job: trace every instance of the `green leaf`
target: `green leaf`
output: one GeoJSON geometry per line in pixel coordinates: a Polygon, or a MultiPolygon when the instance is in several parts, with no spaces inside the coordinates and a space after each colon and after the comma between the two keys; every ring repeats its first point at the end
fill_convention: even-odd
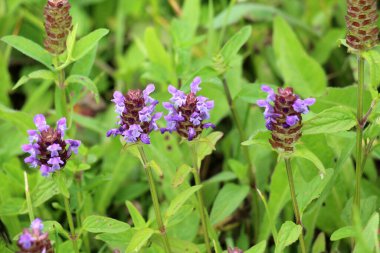
{"type": "Polygon", "coordinates": [[[1,40],[9,45],[13,47],[22,53],[28,56],[41,63],[50,69],[53,70],[52,65],[52,58],[49,52],[36,43],[26,38],[19,36],[14,35],[10,35],[2,38],[1,40]]]}
{"type": "Polygon", "coordinates": [[[68,188],[68,183],[66,179],[65,175],[63,172],[53,173],[53,179],[57,186],[59,191],[64,197],[69,198],[70,198],[70,194],[68,188]]]}
{"type": "Polygon", "coordinates": [[[325,168],[323,164],[317,156],[305,146],[297,145],[295,152],[292,155],[296,157],[300,157],[308,160],[312,162],[317,168],[322,176],[326,174],[326,172],[325,168]]]}
{"type": "Polygon", "coordinates": [[[223,133],[221,132],[212,132],[212,133],[205,137],[204,136],[205,141],[200,141],[197,145],[198,164],[198,168],[201,163],[201,162],[207,155],[211,154],[214,149],[215,151],[215,146],[218,141],[223,137],[223,133]]]}
{"type": "Polygon", "coordinates": [[[275,253],[279,253],[284,251],[285,247],[286,247],[297,241],[302,231],[302,227],[290,221],[285,221],[287,222],[283,223],[280,229],[278,236],[278,241],[275,249],[275,253]]]}
{"type": "Polygon", "coordinates": [[[54,180],[41,180],[31,192],[31,197],[32,203],[34,207],[37,207],[41,205],[50,199],[54,196],[60,193],[58,186],[55,182],[54,180]]]}
{"type": "Polygon", "coordinates": [[[266,248],[266,241],[264,240],[262,241],[249,249],[244,252],[246,253],[264,253],[266,248]]]}
{"type": "Polygon", "coordinates": [[[55,231],[59,231],[57,232],[63,235],[68,239],[70,238],[70,237],[69,233],[64,230],[61,224],[56,221],[45,221],[43,222],[44,226],[44,232],[53,233],[55,233],[55,231]]]}
{"type": "Polygon", "coordinates": [[[126,223],[110,218],[102,216],[93,215],[86,217],[86,218],[83,223],[83,229],[89,232],[94,233],[118,233],[123,232],[129,229],[130,225],[126,223]]]}
{"type": "Polygon", "coordinates": [[[221,50],[221,54],[224,59],[224,61],[228,66],[231,61],[238,53],[239,51],[242,47],[248,40],[251,35],[252,31],[252,30],[251,26],[244,26],[244,27],[240,29],[240,31],[235,34],[232,38],[228,40],[221,50]]]}
{"type": "Polygon", "coordinates": [[[311,134],[330,133],[335,133],[349,130],[353,128],[356,124],[356,118],[352,111],[346,107],[340,106],[336,106],[325,110],[309,119],[304,122],[303,129],[303,135],[311,134]]]}
{"type": "Polygon", "coordinates": [[[118,233],[104,233],[96,235],[95,239],[103,241],[112,248],[117,248],[123,250],[125,250],[130,242],[135,232],[133,229],[131,229],[124,232],[118,233]]]}
{"type": "Polygon", "coordinates": [[[229,183],[225,185],[219,192],[215,200],[211,211],[210,218],[212,224],[214,225],[223,220],[234,212],[241,204],[247,195],[249,191],[249,187],[246,185],[238,185],[229,183]]]}
{"type": "Polygon", "coordinates": [[[67,84],[79,84],[86,88],[90,90],[94,96],[97,103],[99,102],[99,92],[97,87],[95,83],[89,78],[85,76],[79,75],[72,75],[66,79],[67,84]]]}
{"type": "Polygon", "coordinates": [[[273,45],[277,62],[278,68],[286,84],[292,86],[298,94],[299,93],[302,97],[317,96],[322,95],[326,88],[327,84],[327,77],[322,67],[312,58],[307,54],[293,31],[284,19],[280,17],[276,17],[274,21],[274,26],[273,45]]]}
{"type": "Polygon", "coordinates": [[[149,165],[153,170],[156,174],[156,175],[162,179],[164,176],[163,172],[161,168],[157,163],[156,161],[152,160],[149,163],[149,165]]]}
{"type": "Polygon", "coordinates": [[[183,205],[196,191],[200,190],[202,186],[200,185],[195,185],[197,186],[193,186],[185,190],[176,196],[171,202],[166,212],[166,215],[167,219],[168,219],[177,213],[177,212],[183,205]]]}
{"type": "MultiPolygon", "coordinates": [[[[199,253],[204,252],[199,249],[197,245],[191,242],[185,240],[181,240],[176,238],[170,238],[170,246],[173,253],[199,253]]],[[[163,249],[164,246],[160,237],[156,236],[155,235],[152,239],[152,241],[156,244],[160,245],[163,249]]],[[[193,0],[189,0],[191,1],[193,0]]]]}
{"type": "Polygon", "coordinates": [[[363,231],[360,240],[358,240],[353,252],[355,253],[368,252],[374,252],[374,251],[376,247],[376,252],[379,252],[379,244],[378,246],[379,241],[378,237],[379,219],[379,213],[375,212],[371,217],[363,231]]]}
{"type": "Polygon", "coordinates": [[[172,182],[173,187],[177,188],[179,186],[183,183],[186,178],[191,171],[192,169],[189,165],[185,164],[182,164],[177,170],[172,182]]]}
{"type": "Polygon", "coordinates": [[[246,141],[242,142],[243,147],[244,146],[257,145],[261,145],[266,147],[271,148],[269,141],[269,140],[271,137],[271,132],[269,131],[259,131],[250,139],[246,141]]]}
{"type": "Polygon", "coordinates": [[[133,204],[132,202],[128,201],[126,201],[126,204],[129,212],[132,218],[134,224],[136,228],[142,228],[146,227],[146,223],[144,219],[140,213],[133,204]]]}
{"type": "Polygon", "coordinates": [[[108,34],[109,30],[107,29],[102,28],[94,31],[77,41],[74,48],[72,55],[72,58],[76,61],[80,59],[88,53],[97,45],[100,40],[101,39],[108,34]]]}
{"type": "Polygon", "coordinates": [[[378,51],[374,50],[369,50],[371,51],[366,51],[362,53],[362,55],[368,63],[369,67],[370,86],[375,89],[377,89],[377,88],[380,83],[380,54],[378,51]]]}
{"type": "Polygon", "coordinates": [[[154,230],[149,228],[144,228],[139,230],[133,235],[133,236],[126,250],[126,253],[128,253],[139,252],[140,250],[147,242],[153,234],[154,232],[154,230]]]}
{"type": "Polygon", "coordinates": [[[339,228],[339,229],[333,232],[330,238],[331,241],[335,241],[351,237],[354,237],[355,232],[352,226],[347,226],[345,227],[339,228]]]}
{"type": "Polygon", "coordinates": [[[53,80],[55,80],[56,76],[54,72],[47,70],[37,70],[25,76],[22,76],[15,85],[12,89],[14,90],[33,79],[53,80]]]}
{"type": "Polygon", "coordinates": [[[0,119],[4,120],[11,123],[23,133],[26,135],[27,134],[27,130],[32,129],[35,127],[33,123],[33,119],[32,116],[24,112],[13,110],[6,107],[0,104],[0,119]]]}
{"type": "Polygon", "coordinates": [[[309,182],[304,183],[303,185],[298,188],[297,201],[298,199],[299,208],[301,215],[303,214],[307,207],[313,200],[318,198],[324,189],[331,178],[334,172],[334,170],[332,169],[328,169],[326,173],[322,176],[319,175],[315,177],[309,182]]]}
{"type": "Polygon", "coordinates": [[[326,245],[325,236],[323,232],[321,232],[318,236],[313,245],[312,249],[312,253],[322,253],[326,252],[326,245]]]}

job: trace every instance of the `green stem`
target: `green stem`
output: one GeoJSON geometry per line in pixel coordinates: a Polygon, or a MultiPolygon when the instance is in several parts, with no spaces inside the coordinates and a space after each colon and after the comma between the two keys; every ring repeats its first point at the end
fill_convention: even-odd
{"type": "MultiPolygon", "coordinates": [[[[210,241],[208,233],[208,228],[206,220],[205,206],[203,198],[202,189],[201,189],[197,191],[197,196],[200,215],[203,229],[204,239],[206,245],[206,249],[208,253],[212,253],[211,248],[210,241]]],[[[200,185],[201,185],[200,173],[200,169],[198,166],[198,157],[196,148],[195,144],[190,144],[192,153],[194,170],[193,171],[195,181],[195,185],[199,186],[200,185]]]]}
{"type": "Polygon", "coordinates": [[[30,222],[34,221],[35,217],[34,215],[32,203],[30,195],[28,180],[27,174],[24,170],[25,191],[26,199],[27,203],[28,211],[30,222]]]}
{"type": "Polygon", "coordinates": [[[362,146],[363,136],[363,129],[362,125],[363,115],[363,103],[364,81],[364,58],[359,55],[358,58],[358,95],[357,99],[358,103],[357,112],[357,122],[356,145],[356,180],[354,200],[354,206],[360,213],[360,191],[361,187],[362,165],[362,152],[363,144],[362,146]]]}
{"type": "Polygon", "coordinates": [[[293,207],[296,218],[296,223],[299,225],[301,225],[302,229],[299,239],[301,250],[301,252],[306,253],[306,248],[303,233],[303,226],[299,209],[296,197],[294,179],[293,181],[293,176],[291,167],[290,158],[286,157],[285,158],[285,162],[288,178],[288,179],[293,207]]]}
{"type": "Polygon", "coordinates": [[[160,210],[160,206],[156,188],[153,176],[150,165],[149,164],[146,155],[142,146],[139,146],[138,148],[144,167],[147,177],[150,189],[150,191],[157,221],[159,229],[161,233],[164,245],[165,250],[167,253],[171,253],[171,250],[165,227],[162,218],[160,210]]]}
{"type": "Polygon", "coordinates": [[[69,198],[63,196],[64,200],[64,204],[67,218],[69,224],[70,234],[70,239],[72,242],[74,250],[76,253],[80,253],[79,252],[77,244],[77,239],[75,234],[75,230],[72,215],[70,209],[70,207],[69,198]]]}
{"type": "MultiPolygon", "coordinates": [[[[259,231],[260,218],[259,211],[259,197],[256,190],[257,189],[256,178],[256,169],[253,164],[252,160],[249,154],[248,146],[241,146],[245,157],[248,163],[247,175],[250,186],[255,190],[251,193],[252,195],[252,204],[254,223],[255,235],[254,241],[256,241],[256,237],[259,231]]],[[[232,116],[239,133],[240,143],[241,143],[247,139],[243,126],[239,118],[237,113],[235,104],[230,91],[227,81],[224,76],[222,80],[226,96],[232,116]]]]}
{"type": "MultiPolygon", "coordinates": [[[[64,69],[59,69],[61,70],[57,70],[56,88],[59,95],[54,98],[59,100],[60,101],[56,102],[56,107],[60,107],[62,111],[58,113],[62,114],[62,116],[67,118],[67,121],[70,128],[70,123],[71,121],[69,117],[69,113],[67,99],[65,85],[65,73],[64,69]]],[[[54,57],[54,64],[56,68],[59,66],[59,61],[58,57],[54,57]]],[[[56,108],[57,112],[58,111],[57,109],[59,108],[56,108]]]]}

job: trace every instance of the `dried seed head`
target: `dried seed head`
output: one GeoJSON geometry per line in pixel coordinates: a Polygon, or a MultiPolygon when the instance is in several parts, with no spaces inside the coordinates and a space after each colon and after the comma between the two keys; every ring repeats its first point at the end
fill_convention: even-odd
{"type": "Polygon", "coordinates": [[[365,50],[370,49],[375,46],[378,42],[378,35],[379,31],[377,25],[378,16],[377,11],[377,0],[347,0],[347,11],[346,20],[347,30],[346,41],[349,46],[355,49],[360,50],[365,50]]]}
{"type": "Polygon", "coordinates": [[[196,76],[191,85],[191,91],[188,95],[170,85],[168,90],[172,95],[171,102],[166,102],[162,104],[169,112],[165,119],[167,122],[167,127],[160,130],[162,133],[167,131],[170,132],[177,131],[179,135],[189,140],[190,141],[200,135],[204,128],[215,127],[212,123],[201,123],[205,120],[209,119],[210,115],[210,111],[214,106],[214,101],[207,100],[208,98],[201,96],[196,96],[196,93],[200,90],[199,86],[201,82],[200,78],[196,76]]]}
{"type": "Polygon", "coordinates": [[[275,94],[273,90],[269,86],[263,85],[262,90],[268,93],[267,100],[258,100],[257,103],[260,107],[265,107],[264,115],[266,120],[266,128],[272,131],[272,139],[269,140],[273,148],[288,152],[293,152],[295,143],[302,135],[302,114],[305,114],[309,112],[308,106],[309,106],[315,103],[315,98],[310,98],[303,100],[293,93],[293,89],[289,87],[287,88],[278,88],[278,94],[275,94]]]}
{"type": "Polygon", "coordinates": [[[118,123],[120,128],[108,130],[107,137],[111,136],[121,135],[127,143],[135,143],[141,140],[144,144],[149,144],[150,142],[149,134],[154,130],[158,129],[156,121],[161,117],[162,113],[155,113],[155,108],[158,102],[149,96],[155,89],[155,85],[149,84],[144,91],[138,90],[131,90],[124,96],[121,92],[117,91],[114,92],[114,99],[112,100],[116,106],[116,111],[119,115],[120,120],[118,123]]]}
{"type": "Polygon", "coordinates": [[[29,143],[22,146],[23,151],[31,155],[23,160],[32,167],[39,167],[43,176],[48,176],[49,174],[61,169],[65,166],[72,153],[77,153],[81,141],[69,139],[64,140],[63,138],[66,130],[66,119],[62,118],[57,121],[57,126],[55,129],[46,124],[45,117],[41,114],[39,114],[34,117],[34,122],[38,130],[28,130],[29,138],[29,143]]]}
{"type": "Polygon", "coordinates": [[[32,223],[29,229],[24,229],[22,234],[20,236],[17,244],[18,244],[19,249],[18,253],[39,253],[43,252],[47,253],[51,253],[55,252],[48,237],[48,233],[43,233],[43,225],[41,220],[37,218],[32,223]]]}
{"type": "Polygon", "coordinates": [[[62,53],[66,50],[66,40],[69,33],[72,29],[72,18],[69,12],[71,6],[68,0],[48,0],[44,10],[45,23],[46,37],[44,43],[45,47],[50,53],[54,55],[58,55],[62,53]]]}

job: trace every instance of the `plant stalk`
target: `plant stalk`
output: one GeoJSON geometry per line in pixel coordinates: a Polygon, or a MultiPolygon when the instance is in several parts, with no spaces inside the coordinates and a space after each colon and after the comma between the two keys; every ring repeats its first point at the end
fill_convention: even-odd
{"type": "Polygon", "coordinates": [[[171,253],[171,250],[165,227],[163,221],[160,210],[160,206],[156,188],[153,176],[150,165],[149,164],[146,155],[142,146],[138,146],[138,148],[144,167],[147,177],[150,189],[150,191],[154,208],[157,222],[161,233],[164,245],[165,250],[167,253],[171,253]]]}
{"type": "Polygon", "coordinates": [[[364,58],[359,55],[358,58],[358,86],[357,101],[358,103],[357,112],[356,147],[356,180],[354,200],[354,206],[360,213],[360,191],[361,187],[362,165],[362,152],[363,144],[362,146],[363,138],[363,127],[361,123],[363,119],[363,104],[364,82],[364,58]]]}
{"type": "Polygon", "coordinates": [[[65,209],[67,217],[68,222],[71,236],[70,234],[70,239],[72,242],[74,250],[77,253],[79,253],[78,245],[77,244],[77,240],[75,232],[75,229],[72,216],[70,207],[69,198],[63,196],[64,200],[65,209]]]}
{"type": "MultiPolygon", "coordinates": [[[[206,245],[206,249],[208,253],[212,253],[210,241],[208,233],[208,228],[206,219],[205,206],[202,192],[202,188],[197,191],[197,196],[200,215],[203,229],[204,241],[206,245]]],[[[195,185],[197,185],[197,186],[201,185],[200,173],[200,169],[198,166],[198,157],[196,148],[195,144],[190,144],[192,153],[194,170],[193,171],[195,181],[195,185]]]]}
{"type": "Polygon", "coordinates": [[[33,222],[35,218],[33,210],[33,208],[30,193],[29,189],[28,178],[27,174],[24,170],[25,191],[26,199],[27,203],[28,211],[30,222],[33,222]]]}
{"type": "Polygon", "coordinates": [[[296,223],[302,227],[301,233],[299,239],[301,250],[302,253],[307,253],[303,234],[303,226],[299,209],[296,197],[294,180],[293,177],[290,159],[289,157],[285,157],[285,162],[288,178],[292,202],[294,211],[296,218],[296,223]]]}
{"type": "MultiPolygon", "coordinates": [[[[254,223],[255,234],[254,237],[254,242],[259,230],[260,221],[259,218],[260,217],[259,212],[259,197],[257,193],[256,173],[256,169],[253,164],[252,160],[249,154],[248,146],[242,146],[243,153],[248,163],[247,178],[248,176],[250,186],[255,190],[251,192],[252,196],[252,204],[254,223]]],[[[227,81],[225,77],[221,80],[223,81],[223,85],[226,96],[231,113],[235,124],[237,128],[239,133],[240,143],[248,139],[247,138],[243,126],[239,118],[234,101],[231,94],[227,81]]]]}

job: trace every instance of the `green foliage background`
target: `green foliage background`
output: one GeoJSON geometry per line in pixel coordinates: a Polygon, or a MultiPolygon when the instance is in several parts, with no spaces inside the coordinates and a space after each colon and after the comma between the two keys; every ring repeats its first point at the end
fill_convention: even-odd
{"type": "MultiPolygon", "coordinates": [[[[154,97],[161,101],[168,101],[167,87],[170,83],[188,92],[191,80],[196,76],[203,78],[201,94],[216,101],[211,120],[217,127],[216,132],[206,137],[217,146],[214,152],[206,142],[201,144],[203,190],[218,251],[234,245],[246,250],[256,244],[249,252],[295,252],[299,229],[293,222],[293,214],[284,163],[270,147],[262,111],[254,103],[266,94],[260,91],[260,85],[292,86],[301,97],[316,97],[317,101],[304,120],[304,133],[292,163],[294,170],[297,194],[306,231],[306,243],[311,252],[350,252],[350,236],[357,238],[356,252],[379,252],[377,231],[380,189],[377,160],[380,156],[380,148],[378,144],[380,108],[376,105],[370,117],[371,127],[365,131],[366,142],[373,140],[364,171],[362,186],[362,213],[353,227],[351,209],[355,178],[354,168],[356,92],[355,59],[339,41],[345,37],[345,0],[331,0],[204,1],[198,0],[173,1],[153,0],[71,0],[73,23],[78,24],[77,37],[81,38],[97,29],[108,28],[110,33],[103,38],[106,32],[75,48],[72,56],[80,59],[67,67],[69,90],[75,105],[69,135],[83,141],[79,156],[64,169],[69,179],[67,183],[77,224],[89,238],[93,252],[110,252],[114,249],[130,252],[136,249],[140,252],[160,252],[158,235],[153,230],[152,218],[153,212],[146,178],[134,150],[125,150],[119,139],[106,139],[105,132],[115,126],[115,114],[111,100],[113,91],[144,87],[153,82],[157,88],[154,97]],[[222,83],[222,77],[226,78],[247,138],[243,145],[247,145],[257,173],[257,185],[266,200],[267,208],[260,202],[260,225],[254,228],[249,202],[250,187],[246,175],[246,160],[243,154],[238,130],[233,122],[222,83]],[[272,224],[279,232],[275,248],[272,224]],[[81,182],[71,178],[74,173],[81,176],[81,182]],[[173,3],[177,3],[179,9],[173,8],[173,3]]],[[[38,113],[44,113],[52,124],[58,117],[54,104],[54,82],[44,65],[11,48],[12,41],[3,38],[4,43],[0,43],[0,228],[0,252],[12,252],[18,235],[29,223],[24,195],[24,169],[28,172],[32,200],[37,216],[43,219],[52,239],[60,243],[60,252],[70,252],[71,243],[64,239],[67,226],[57,184],[41,177],[39,172],[24,165],[21,145],[27,142],[26,130],[34,128],[32,117],[38,113]],[[12,89],[17,83],[20,88],[12,89]]],[[[146,148],[149,158],[156,162],[156,177],[169,236],[176,252],[203,252],[202,236],[199,232],[199,215],[195,208],[195,197],[187,192],[192,182],[185,165],[192,163],[188,147],[175,136],[164,135],[152,133],[152,144],[146,148]],[[180,200],[179,210],[171,208],[180,200]]],[[[20,35],[42,46],[44,37],[43,14],[44,0],[0,0],[0,36],[20,35]]],[[[367,52],[364,109],[368,109],[372,100],[376,99],[379,80],[379,49],[367,52]]]]}

